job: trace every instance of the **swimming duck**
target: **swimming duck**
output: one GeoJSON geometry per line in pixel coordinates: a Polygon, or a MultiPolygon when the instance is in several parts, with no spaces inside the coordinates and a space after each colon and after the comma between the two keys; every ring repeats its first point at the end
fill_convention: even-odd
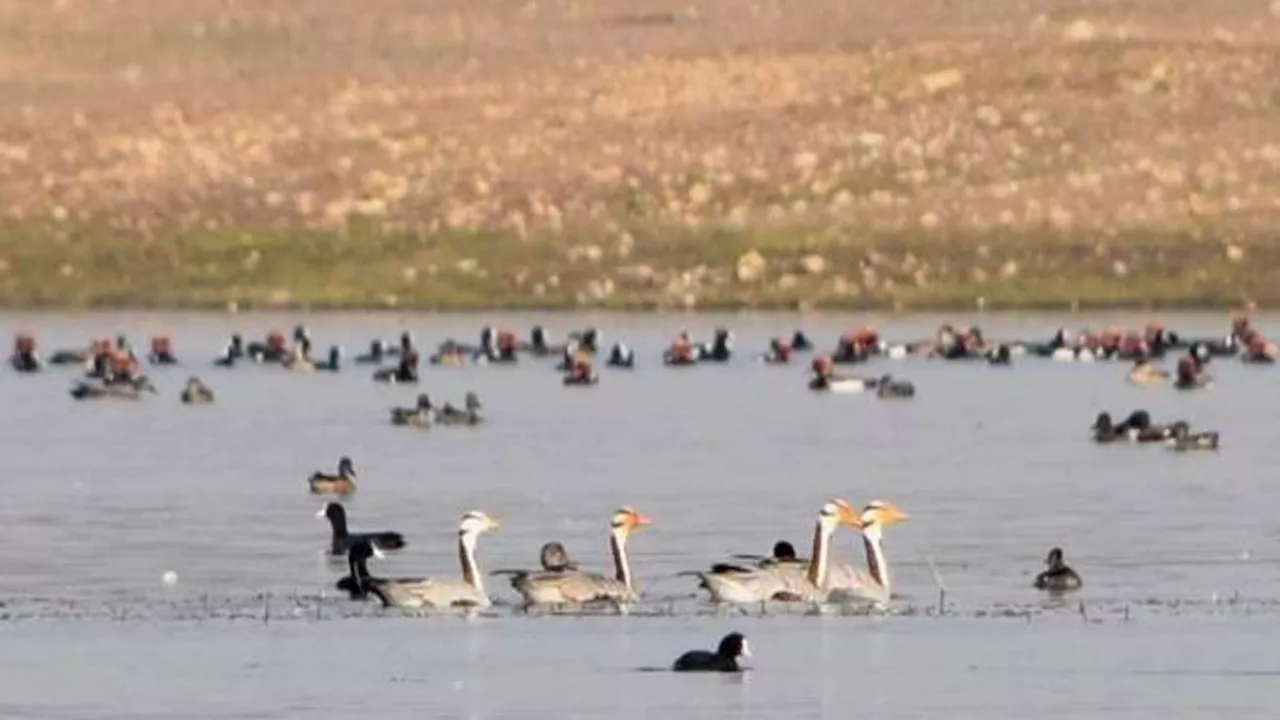
{"type": "Polygon", "coordinates": [[[581,330],[570,332],[568,338],[586,353],[593,356],[598,353],[599,343],[601,339],[601,334],[597,328],[593,326],[589,326],[581,330]]]}
{"type": "Polygon", "coordinates": [[[31,334],[21,333],[15,336],[13,352],[10,358],[10,364],[17,372],[36,372],[43,368],[43,364],[38,353],[35,339],[31,334]]]}
{"type": "Polygon", "coordinates": [[[725,328],[717,328],[714,333],[712,341],[698,348],[698,361],[727,362],[732,356],[733,333],[725,328]]]}
{"type": "Polygon", "coordinates": [[[1034,583],[1034,588],[1056,592],[1063,592],[1079,589],[1082,585],[1082,581],[1079,575],[1064,563],[1063,552],[1060,548],[1054,547],[1049,552],[1045,561],[1047,569],[1036,576],[1034,583]]]}
{"type": "Polygon", "coordinates": [[[1126,377],[1132,384],[1147,385],[1166,382],[1170,376],[1170,372],[1155,365],[1147,357],[1138,357],[1126,377]]]}
{"type": "Polygon", "coordinates": [[[242,355],[237,355],[231,345],[228,345],[223,351],[213,362],[216,367],[223,367],[230,368],[234,367],[237,360],[242,355]]]}
{"type": "Polygon", "coordinates": [[[1179,421],[1172,424],[1167,442],[1176,451],[1209,450],[1217,450],[1219,446],[1219,431],[1203,431],[1194,433],[1190,432],[1189,424],[1184,421],[1179,421]]]}
{"type": "Polygon", "coordinates": [[[342,350],[340,346],[335,345],[330,347],[327,360],[314,363],[314,369],[318,371],[332,372],[336,372],[340,370],[342,350]]]}
{"type": "Polygon", "coordinates": [[[913,398],[915,394],[915,387],[910,381],[896,380],[889,374],[883,374],[876,383],[876,396],[882,399],[904,398],[913,398]]]}
{"type": "Polygon", "coordinates": [[[584,386],[593,385],[598,382],[598,376],[594,371],[589,354],[579,351],[574,356],[570,368],[563,378],[563,384],[567,386],[584,386]]]}
{"type": "Polygon", "coordinates": [[[370,344],[369,351],[356,357],[355,362],[359,364],[381,364],[389,354],[386,342],[381,339],[373,339],[370,344]]]}
{"type": "Polygon", "coordinates": [[[459,425],[477,425],[483,420],[478,411],[483,407],[477,396],[474,392],[468,391],[465,396],[464,403],[464,409],[457,408],[447,403],[441,411],[437,420],[440,424],[459,425]]]}
{"type": "MultiPolygon", "coordinates": [[[[798,557],[794,547],[789,541],[781,540],[775,543],[770,556],[762,556],[750,554],[736,554],[731,557],[736,559],[756,561],[756,568],[765,568],[783,565],[794,564],[801,567],[807,567],[809,559],[798,557]]],[[[750,572],[754,569],[731,563],[714,563],[711,568],[711,572],[716,573],[743,572],[750,572]]]]}
{"type": "Polygon", "coordinates": [[[693,345],[687,331],[682,331],[663,354],[663,361],[666,366],[681,367],[691,366],[697,363],[699,354],[693,345]]]}
{"type": "Polygon", "coordinates": [[[194,376],[189,378],[184,388],[181,393],[181,401],[186,404],[206,404],[214,402],[214,394],[212,390],[197,377],[194,376]]]}
{"type": "Polygon", "coordinates": [[[751,657],[747,640],[741,633],[733,632],[722,638],[716,651],[692,650],[681,655],[674,663],[672,669],[677,672],[700,671],[727,672],[739,672],[738,659],[751,657]]]}
{"type": "Polygon", "coordinates": [[[133,380],[113,382],[99,382],[95,383],[83,381],[76,383],[70,391],[71,396],[77,400],[108,399],[141,400],[143,391],[158,394],[156,388],[144,375],[133,380]]]}
{"type": "Polygon", "coordinates": [[[149,362],[154,365],[168,365],[177,364],[178,361],[172,350],[172,344],[169,337],[164,335],[160,335],[152,338],[151,343],[151,351],[148,356],[149,362]]]}
{"type": "Polygon", "coordinates": [[[484,586],[475,553],[479,535],[499,529],[499,521],[480,511],[473,510],[464,514],[458,528],[458,552],[462,573],[459,579],[413,578],[388,579],[370,578],[370,592],[380,599],[384,607],[397,607],[405,609],[417,609],[459,607],[488,607],[491,603],[484,586]]]}
{"type": "Polygon", "coordinates": [[[796,352],[805,352],[812,351],[814,346],[804,331],[798,329],[794,331],[790,344],[791,349],[796,352]]]}
{"type": "Polygon", "coordinates": [[[811,364],[811,371],[812,375],[808,386],[810,390],[837,393],[861,393],[875,386],[876,380],[857,376],[845,376],[835,373],[833,359],[825,354],[814,358],[811,364]]]}
{"type": "Polygon", "coordinates": [[[417,403],[413,408],[397,407],[391,409],[391,424],[396,425],[405,425],[428,426],[435,420],[437,415],[429,397],[426,393],[420,393],[417,398],[417,403]]]}
{"type": "Polygon", "coordinates": [[[1202,359],[1194,354],[1190,354],[1179,359],[1174,387],[1180,390],[1191,390],[1209,387],[1212,383],[1212,378],[1205,372],[1202,359]]]}
{"type": "Polygon", "coordinates": [[[402,357],[396,366],[379,369],[373,375],[374,382],[409,384],[418,382],[418,363],[419,357],[416,350],[411,350],[402,357]]]}
{"type": "Polygon", "coordinates": [[[308,480],[309,487],[312,494],[333,494],[345,496],[354,492],[356,488],[356,474],[352,460],[345,456],[339,459],[338,468],[338,473],[334,475],[323,473],[319,471],[314,472],[308,480]]]}
{"type": "Polygon", "coordinates": [[[762,361],[768,364],[789,364],[793,355],[793,349],[779,338],[773,338],[770,342],[769,350],[764,353],[761,357],[762,361]]]}
{"type": "Polygon", "coordinates": [[[539,558],[541,570],[494,570],[489,573],[494,576],[505,575],[512,576],[511,587],[516,587],[527,581],[527,577],[542,574],[562,574],[568,572],[576,572],[579,568],[578,564],[570,558],[568,551],[562,543],[557,541],[551,541],[543,544],[539,552],[539,558]]]}
{"type": "Polygon", "coordinates": [[[332,531],[332,535],[329,552],[333,557],[346,555],[352,544],[363,540],[373,543],[378,549],[386,551],[403,549],[407,544],[400,533],[392,531],[358,532],[349,532],[345,510],[340,503],[330,502],[316,514],[316,518],[328,518],[332,531]]]}
{"type": "Polygon", "coordinates": [[[311,344],[309,339],[304,338],[294,346],[293,351],[281,362],[286,369],[298,372],[311,372],[316,369],[315,362],[310,358],[311,344]]]}
{"type": "Polygon", "coordinates": [[[1138,431],[1147,430],[1152,427],[1149,414],[1143,410],[1135,410],[1121,423],[1115,424],[1109,412],[1102,412],[1098,414],[1091,428],[1095,442],[1108,443],[1119,441],[1130,441],[1136,439],[1138,431]]]}
{"type": "Polygon", "coordinates": [[[998,343],[991,348],[987,355],[988,364],[998,366],[1007,366],[1012,364],[1012,348],[1006,343],[998,343]]]}
{"type": "Polygon", "coordinates": [[[634,367],[635,356],[634,351],[622,342],[617,342],[612,346],[607,363],[608,367],[630,369],[634,367]]]}

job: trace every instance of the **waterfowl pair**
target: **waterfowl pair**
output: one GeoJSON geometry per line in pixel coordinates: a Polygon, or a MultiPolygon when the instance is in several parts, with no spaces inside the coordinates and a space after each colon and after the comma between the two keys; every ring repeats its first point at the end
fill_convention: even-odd
{"type": "Polygon", "coordinates": [[[672,670],[678,672],[704,671],[713,672],[737,672],[741,670],[738,663],[739,658],[747,658],[751,657],[747,639],[740,633],[734,632],[724,636],[715,651],[693,650],[684,653],[673,662],[672,670]]]}
{"type": "Polygon", "coordinates": [[[347,554],[352,545],[363,540],[371,543],[380,550],[400,550],[408,545],[401,534],[395,531],[351,532],[348,527],[345,509],[340,503],[330,502],[316,514],[316,518],[327,518],[331,526],[332,534],[329,550],[330,556],[343,556],[347,554]]]}
{"type": "Polygon", "coordinates": [[[359,580],[366,592],[377,597],[384,607],[393,607],[412,610],[458,607],[479,608],[488,607],[491,603],[484,586],[476,556],[478,537],[501,527],[499,521],[480,511],[473,511],[463,514],[458,533],[458,548],[462,574],[460,579],[439,579],[430,577],[389,579],[365,576],[359,580]]]}
{"type": "Polygon", "coordinates": [[[411,425],[425,427],[435,424],[454,425],[478,425],[484,420],[480,412],[482,405],[478,397],[474,392],[468,391],[465,396],[463,408],[458,408],[447,402],[443,408],[436,409],[427,393],[418,394],[416,406],[410,407],[399,407],[390,409],[392,425],[411,425]]]}
{"type": "Polygon", "coordinates": [[[123,400],[139,400],[144,397],[143,393],[159,394],[157,389],[144,375],[130,380],[124,380],[112,382],[91,382],[81,381],[75,384],[69,392],[74,399],[79,400],[114,399],[123,400]]]}
{"type": "Polygon", "coordinates": [[[209,404],[214,402],[215,397],[211,388],[210,388],[198,378],[193,376],[189,378],[180,395],[181,401],[185,404],[209,404]]]}
{"type": "Polygon", "coordinates": [[[635,590],[627,552],[627,543],[633,533],[651,524],[649,519],[632,508],[624,507],[615,511],[610,521],[609,546],[614,568],[613,576],[579,570],[551,571],[504,571],[512,575],[510,584],[521,595],[526,608],[537,605],[561,606],[608,602],[623,612],[626,604],[636,601],[638,596],[635,590]]]}
{"type": "Polygon", "coordinates": [[[846,376],[835,373],[834,368],[834,361],[830,356],[822,355],[814,358],[811,364],[812,377],[808,385],[810,390],[843,394],[848,393],[860,393],[875,387],[877,380],[858,376],[846,376]]]}
{"type": "Polygon", "coordinates": [[[1134,410],[1123,422],[1116,424],[1108,412],[1100,412],[1091,428],[1095,442],[1106,444],[1122,441],[1144,443],[1164,441],[1171,436],[1171,427],[1152,424],[1150,416],[1145,410],[1134,410]]]}
{"type": "Polygon", "coordinates": [[[354,492],[356,488],[356,473],[352,460],[346,456],[339,458],[337,474],[329,474],[318,471],[314,472],[307,480],[311,494],[331,494],[346,496],[354,492]]]}

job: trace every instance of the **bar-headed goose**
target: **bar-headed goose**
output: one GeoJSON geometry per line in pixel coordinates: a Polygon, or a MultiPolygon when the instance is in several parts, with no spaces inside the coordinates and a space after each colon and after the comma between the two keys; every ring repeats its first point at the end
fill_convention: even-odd
{"type": "Polygon", "coordinates": [[[480,535],[500,528],[500,522],[480,511],[470,511],[463,515],[458,532],[458,544],[462,573],[462,577],[454,580],[428,578],[370,579],[370,591],[382,601],[384,608],[393,606],[406,609],[461,607],[488,607],[491,603],[483,585],[475,554],[477,542],[480,535]]]}
{"type": "Polygon", "coordinates": [[[614,565],[614,573],[612,577],[599,573],[581,571],[559,572],[534,572],[517,574],[511,578],[512,585],[523,598],[526,606],[580,604],[605,601],[620,606],[637,599],[626,549],[628,539],[633,532],[650,524],[650,520],[629,506],[616,510],[611,519],[609,546],[614,565]]]}
{"type": "Polygon", "coordinates": [[[890,503],[880,500],[872,500],[865,508],[859,520],[867,562],[867,571],[848,565],[834,569],[830,581],[832,593],[831,599],[840,601],[857,600],[867,600],[886,605],[892,596],[888,564],[882,546],[883,531],[885,527],[908,520],[908,515],[890,503]]]}
{"type": "Polygon", "coordinates": [[[700,579],[700,587],[707,589],[713,601],[724,603],[751,603],[775,600],[779,601],[820,602],[825,600],[829,565],[830,537],[841,524],[859,528],[861,524],[856,512],[845,499],[833,499],[824,504],[819,513],[814,529],[812,554],[808,564],[781,563],[750,569],[730,565],[717,567],[709,571],[693,573],[700,579]]]}

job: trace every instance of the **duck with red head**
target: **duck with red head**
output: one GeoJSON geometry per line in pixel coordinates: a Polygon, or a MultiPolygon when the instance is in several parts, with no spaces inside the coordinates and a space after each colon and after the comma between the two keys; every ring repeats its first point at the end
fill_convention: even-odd
{"type": "Polygon", "coordinates": [[[1212,383],[1212,378],[1204,369],[1204,360],[1194,353],[1190,353],[1179,360],[1177,367],[1174,387],[1180,390],[1192,390],[1210,387],[1212,383]]]}
{"type": "Polygon", "coordinates": [[[15,336],[13,352],[10,359],[11,366],[17,371],[27,373],[36,372],[42,369],[43,363],[40,359],[35,338],[31,334],[21,333],[15,336]]]}
{"type": "Polygon", "coordinates": [[[153,365],[173,365],[179,363],[172,349],[172,343],[170,339],[167,335],[156,335],[151,340],[151,348],[148,358],[149,362],[153,365]]]}

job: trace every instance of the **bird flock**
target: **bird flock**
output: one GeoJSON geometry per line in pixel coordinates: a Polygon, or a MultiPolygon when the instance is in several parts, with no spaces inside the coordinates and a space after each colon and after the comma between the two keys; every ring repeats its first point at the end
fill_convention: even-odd
{"type": "MultiPolygon", "coordinates": [[[[915,384],[888,373],[858,374],[837,369],[917,356],[946,362],[977,361],[1004,368],[1025,360],[1129,363],[1127,381],[1144,386],[1165,384],[1180,391],[1205,390],[1214,383],[1206,368],[1213,359],[1234,358],[1248,364],[1267,365],[1275,363],[1277,347],[1252,327],[1247,317],[1236,317],[1222,338],[1185,338],[1155,322],[1138,331],[1112,327],[1099,332],[1060,329],[1045,341],[987,340],[980,328],[943,325],[932,339],[888,342],[872,327],[859,327],[841,335],[830,352],[820,353],[802,330],[773,340],[750,360],[773,365],[794,364],[802,354],[810,354],[808,389],[816,393],[870,393],[885,400],[909,400],[918,396],[915,384]],[[1173,372],[1159,363],[1176,356],[1173,372]]],[[[501,528],[500,520],[478,509],[464,512],[457,527],[459,575],[429,574],[416,577],[381,577],[368,564],[408,545],[398,531],[352,531],[342,502],[356,492],[358,478],[352,458],[343,456],[334,473],[316,471],[306,479],[310,494],[335,497],[318,514],[332,526],[328,554],[346,565],[347,573],[333,585],[353,602],[376,601],[384,607],[416,612],[457,608],[488,608],[493,601],[485,578],[503,577],[523,609],[548,608],[555,611],[604,605],[623,613],[640,598],[628,553],[628,543],[653,521],[633,507],[618,507],[606,525],[611,568],[598,571],[583,570],[558,540],[542,546],[537,568],[483,572],[477,555],[480,538],[501,528]]],[[[863,603],[882,609],[893,601],[890,567],[883,542],[887,529],[910,519],[908,514],[884,499],[856,507],[843,498],[830,498],[815,513],[810,556],[799,557],[790,543],[780,540],[768,556],[739,555],[684,574],[717,605],[796,603],[812,605],[863,603]],[[866,566],[838,562],[831,554],[831,537],[842,528],[861,536],[866,566]]],[[[428,366],[441,368],[516,363],[523,359],[555,361],[565,387],[592,387],[600,382],[595,360],[616,371],[634,371],[643,364],[623,341],[603,349],[600,330],[590,327],[569,333],[564,342],[552,343],[543,327],[536,325],[522,341],[512,331],[484,327],[474,345],[448,338],[425,359],[428,366]]],[[[57,350],[44,358],[32,333],[16,335],[9,364],[18,373],[34,373],[56,368],[82,369],[69,391],[74,400],[140,400],[159,393],[126,337],[92,340],[85,348],[57,350]]],[[[309,329],[299,324],[290,343],[280,331],[249,342],[234,334],[210,366],[230,370],[244,364],[315,373],[346,371],[343,348],[335,345],[317,359],[309,329]]],[[[1099,412],[1091,429],[1096,443],[1160,443],[1179,451],[1219,449],[1219,432],[1193,429],[1187,420],[1156,424],[1145,410],[1137,409],[1117,422],[1108,411],[1099,412]]],[[[418,385],[423,361],[411,332],[403,332],[397,344],[375,338],[353,364],[373,367],[370,379],[378,383],[418,385]]],[[[484,421],[479,395],[468,390],[460,406],[438,406],[428,393],[418,392],[414,405],[390,408],[389,422],[397,427],[478,426],[484,421]]],[[[707,342],[697,342],[683,331],[661,352],[660,367],[689,368],[730,362],[735,356],[733,332],[719,327],[707,342]]],[[[716,651],[689,651],[674,662],[675,670],[736,670],[738,659],[750,655],[745,637],[734,632],[723,639],[716,651]]],[[[1062,548],[1051,549],[1033,587],[1050,592],[1068,592],[1082,587],[1081,577],[1065,563],[1062,548]]],[[[185,405],[215,404],[215,391],[197,375],[189,376],[178,397],[185,405]]],[[[155,336],[144,359],[153,367],[182,365],[168,336],[155,336]]]]}

